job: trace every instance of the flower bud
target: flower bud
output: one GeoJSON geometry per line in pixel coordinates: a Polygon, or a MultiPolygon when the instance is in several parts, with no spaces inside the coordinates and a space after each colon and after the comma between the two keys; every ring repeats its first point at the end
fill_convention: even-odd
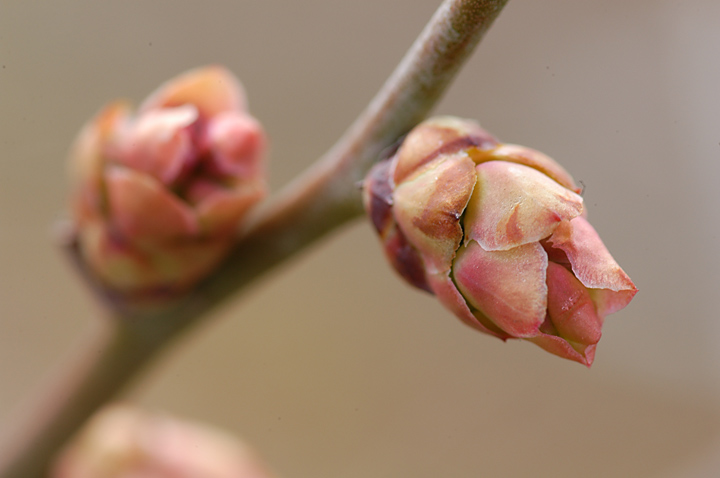
{"type": "Polygon", "coordinates": [[[163,85],[146,99],[135,114],[122,102],[111,103],[84,127],[71,150],[70,161],[73,184],[72,207],[80,252],[92,271],[108,286],[123,293],[141,293],[182,290],[192,285],[212,270],[232,246],[234,230],[251,207],[264,197],[266,190],[263,166],[266,142],[261,125],[247,112],[242,87],[232,74],[220,67],[207,67],[188,72],[163,85]]]}
{"type": "Polygon", "coordinates": [[[173,478],[268,478],[272,476],[248,447],[230,435],[203,425],[185,422],[165,416],[151,414],[125,406],[115,405],[103,410],[90,421],[80,434],[57,458],[51,473],[51,478],[133,478],[138,477],[173,478]]]}
{"type": "Polygon", "coordinates": [[[364,194],[365,207],[382,241],[386,254],[394,268],[413,285],[437,295],[438,299],[465,323],[483,332],[503,339],[520,338],[533,342],[551,353],[591,366],[605,316],[626,306],[638,290],[611,256],[595,231],[585,218],[583,200],[571,176],[556,162],[540,152],[517,145],[502,144],[472,121],[448,117],[438,117],[425,121],[410,132],[394,155],[372,168],[365,182],[364,194]]]}

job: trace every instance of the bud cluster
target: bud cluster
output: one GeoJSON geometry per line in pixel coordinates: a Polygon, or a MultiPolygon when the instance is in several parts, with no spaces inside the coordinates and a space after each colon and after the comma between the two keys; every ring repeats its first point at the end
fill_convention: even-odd
{"type": "Polygon", "coordinates": [[[265,136],[259,123],[247,113],[243,88],[230,72],[220,67],[208,67],[188,72],[165,84],[147,98],[134,116],[126,103],[118,102],[109,105],[84,127],[71,150],[71,174],[74,181],[73,212],[81,253],[93,272],[108,286],[124,293],[141,293],[179,290],[190,286],[209,272],[223,257],[231,246],[235,229],[248,210],[265,195],[266,189],[262,162],[266,147],[265,136]]]}
{"type": "Polygon", "coordinates": [[[436,295],[440,301],[468,325],[501,339],[520,338],[533,342],[553,354],[588,365],[592,363],[605,316],[626,306],[637,291],[635,286],[610,255],[595,231],[585,218],[583,200],[571,176],[556,162],[540,152],[521,146],[503,144],[472,121],[449,117],[438,117],[426,121],[411,131],[393,156],[375,166],[366,179],[364,190],[365,206],[379,234],[387,256],[395,269],[413,285],[436,295]]]}

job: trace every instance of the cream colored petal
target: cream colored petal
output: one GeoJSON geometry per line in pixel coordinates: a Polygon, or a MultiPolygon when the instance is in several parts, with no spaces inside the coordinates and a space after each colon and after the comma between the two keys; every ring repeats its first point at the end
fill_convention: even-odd
{"type": "Polygon", "coordinates": [[[100,215],[104,212],[102,175],[110,152],[113,148],[117,136],[122,134],[129,117],[129,106],[123,102],[116,102],[107,106],[83,127],[71,148],[68,162],[74,197],[74,209],[79,216],[84,217],[88,215],[100,215]]]}
{"type": "Polygon", "coordinates": [[[145,294],[157,292],[181,291],[191,286],[211,272],[228,252],[232,244],[231,237],[208,240],[197,240],[175,241],[154,245],[150,244],[134,245],[114,235],[107,224],[95,221],[81,228],[79,237],[81,253],[93,272],[108,286],[124,294],[132,295],[138,298],[145,294]]]}
{"type": "Polygon", "coordinates": [[[125,292],[144,288],[156,281],[151,260],[142,252],[127,242],[112,235],[107,224],[103,222],[92,222],[84,224],[79,230],[79,241],[81,254],[92,271],[100,278],[102,282],[117,290],[125,292]]]}
{"type": "Polygon", "coordinates": [[[206,179],[197,179],[188,189],[189,198],[198,198],[195,208],[203,235],[228,234],[235,230],[248,211],[264,197],[267,191],[264,183],[257,181],[251,181],[232,189],[223,186],[206,179]]]}
{"type": "Polygon", "coordinates": [[[192,210],[158,181],[150,176],[119,166],[109,167],[106,173],[107,192],[111,222],[121,235],[131,242],[157,242],[177,238],[197,236],[199,230],[196,217],[192,210]]]}
{"type": "Polygon", "coordinates": [[[454,261],[452,276],[457,288],[471,306],[481,311],[501,329],[513,337],[524,338],[537,335],[539,327],[545,319],[547,304],[547,288],[546,281],[547,255],[542,247],[537,243],[528,244],[506,251],[486,251],[477,243],[472,241],[465,246],[460,248],[454,261]]]}
{"type": "Polygon", "coordinates": [[[579,195],[561,186],[547,176],[527,166],[500,161],[491,161],[477,166],[477,184],[467,208],[464,221],[466,238],[477,241],[486,250],[506,250],[525,244],[535,242],[550,236],[561,221],[576,217],[582,213],[583,201],[579,195]]]}
{"type": "Polygon", "coordinates": [[[451,154],[462,151],[468,148],[490,148],[497,145],[497,141],[491,134],[484,130],[475,121],[448,116],[441,116],[428,119],[414,128],[406,137],[397,153],[397,163],[394,173],[394,182],[398,184],[418,172],[423,166],[432,161],[441,154],[451,154]]]}
{"type": "Polygon", "coordinates": [[[477,164],[490,161],[503,161],[525,165],[541,172],[554,180],[561,185],[579,194],[580,189],[576,186],[572,177],[564,168],[550,157],[539,151],[524,146],[509,144],[501,144],[495,148],[482,150],[483,149],[472,149],[467,152],[477,164]]]}
{"type": "Polygon", "coordinates": [[[163,84],[145,100],[140,109],[141,113],[154,109],[179,106],[189,104],[196,106],[202,118],[209,118],[223,112],[230,111],[240,111],[245,109],[245,95],[242,86],[233,74],[223,67],[219,66],[209,66],[189,71],[163,84]]]}
{"type": "Polygon", "coordinates": [[[425,262],[428,273],[443,272],[448,271],[457,248],[462,241],[463,233],[460,223],[460,219],[471,195],[475,182],[474,164],[465,154],[450,155],[424,169],[422,174],[397,185],[393,195],[393,213],[399,226],[409,241],[421,254],[425,262]]]}
{"type": "Polygon", "coordinates": [[[156,281],[154,287],[169,290],[182,291],[192,286],[204,278],[217,267],[222,258],[226,256],[233,243],[231,235],[214,238],[177,241],[164,244],[152,245],[148,248],[148,254],[152,261],[152,265],[156,281]]]}

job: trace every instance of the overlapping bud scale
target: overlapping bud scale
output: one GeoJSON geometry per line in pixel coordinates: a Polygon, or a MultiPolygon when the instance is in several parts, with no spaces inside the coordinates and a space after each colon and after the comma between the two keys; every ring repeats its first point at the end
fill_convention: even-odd
{"type": "Polygon", "coordinates": [[[215,66],[190,71],[168,82],[147,98],[134,116],[126,103],[118,102],[109,105],[83,128],[70,153],[71,175],[74,183],[73,212],[80,250],[92,270],[106,285],[123,293],[144,293],[159,290],[179,290],[190,286],[209,272],[230,249],[235,229],[250,208],[265,195],[266,190],[263,164],[266,142],[261,126],[247,111],[242,86],[225,68],[215,66]]]}
{"type": "Polygon", "coordinates": [[[381,238],[387,255],[394,268],[413,285],[436,294],[440,301],[468,325],[501,339],[516,338],[526,339],[557,355],[588,365],[592,363],[605,316],[626,306],[637,291],[634,284],[616,263],[584,216],[583,200],[571,176],[556,162],[540,152],[520,146],[503,144],[472,121],[449,117],[429,119],[412,130],[393,156],[375,166],[366,179],[364,190],[365,206],[381,238]]]}

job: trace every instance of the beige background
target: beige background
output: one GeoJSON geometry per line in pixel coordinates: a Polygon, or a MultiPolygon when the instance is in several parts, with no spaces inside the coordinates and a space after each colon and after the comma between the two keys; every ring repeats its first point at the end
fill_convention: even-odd
{"type": "MultiPolygon", "coordinates": [[[[401,283],[384,262],[375,238],[365,221],[345,228],[274,273],[241,299],[230,301],[211,321],[164,356],[135,387],[129,397],[146,406],[213,423],[239,433],[256,446],[283,477],[486,477],[715,477],[720,473],[720,326],[718,319],[720,170],[720,4],[715,0],[676,1],[513,0],[436,111],[476,118],[502,139],[539,148],[562,162],[583,184],[592,222],[641,291],[630,307],[608,319],[593,370],[556,358],[527,343],[502,343],[466,328],[429,297],[401,283]]],[[[65,208],[64,154],[79,126],[107,100],[125,96],[137,102],[164,80],[195,65],[220,62],[237,72],[248,89],[252,112],[263,122],[272,139],[272,185],[276,190],[323,152],[369,100],[435,9],[435,0],[265,1],[26,2],[11,0],[0,2],[0,426],[7,422],[42,379],[99,316],[98,309],[50,240],[50,226],[65,208]]]]}

